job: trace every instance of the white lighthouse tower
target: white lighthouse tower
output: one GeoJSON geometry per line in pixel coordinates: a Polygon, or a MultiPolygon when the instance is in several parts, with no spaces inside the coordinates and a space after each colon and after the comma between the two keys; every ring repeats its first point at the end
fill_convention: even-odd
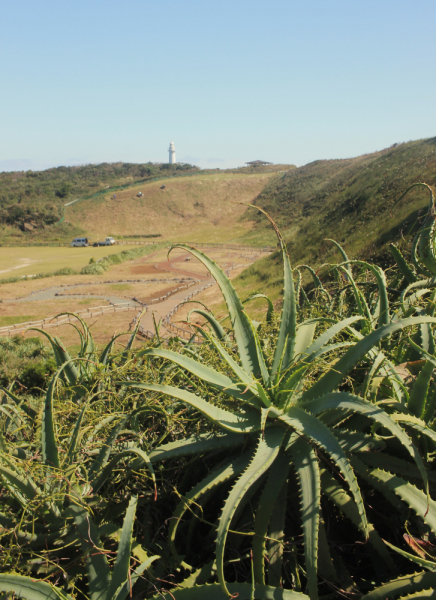
{"type": "Polygon", "coordinates": [[[169,148],[169,163],[171,164],[175,164],[176,162],[176,153],[175,146],[173,141],[171,141],[169,148]]]}

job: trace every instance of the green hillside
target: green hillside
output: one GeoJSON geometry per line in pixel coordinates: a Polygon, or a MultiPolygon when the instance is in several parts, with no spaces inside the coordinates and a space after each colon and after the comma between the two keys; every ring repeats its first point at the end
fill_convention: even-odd
{"type": "MultiPolygon", "coordinates": [[[[324,239],[331,238],[341,243],[351,258],[376,259],[383,265],[391,260],[385,248],[388,242],[410,239],[410,233],[416,231],[421,215],[425,214],[429,196],[421,189],[413,189],[391,214],[392,205],[413,182],[423,181],[432,185],[436,183],[436,137],[400,144],[382,151],[350,159],[338,160],[319,160],[272,179],[254,202],[272,216],[285,236],[293,265],[306,264],[317,266],[338,257],[333,245],[324,239]]],[[[245,272],[240,280],[241,285],[259,287],[267,281],[273,285],[280,277],[277,257],[269,257],[245,272]]],[[[270,226],[260,212],[252,210],[246,213],[246,218],[256,219],[256,224],[246,236],[247,241],[257,242],[272,241],[270,226]]]]}

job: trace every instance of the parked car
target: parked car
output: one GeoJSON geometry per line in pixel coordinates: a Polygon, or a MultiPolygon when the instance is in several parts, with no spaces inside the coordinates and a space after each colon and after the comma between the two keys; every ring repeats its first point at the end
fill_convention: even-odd
{"type": "Polygon", "coordinates": [[[72,247],[82,247],[89,246],[89,239],[87,238],[74,238],[71,244],[72,247]]]}
{"type": "Polygon", "coordinates": [[[115,242],[114,238],[110,237],[106,237],[106,238],[104,241],[94,242],[93,246],[96,247],[101,246],[105,246],[114,245],[115,243],[115,242]]]}

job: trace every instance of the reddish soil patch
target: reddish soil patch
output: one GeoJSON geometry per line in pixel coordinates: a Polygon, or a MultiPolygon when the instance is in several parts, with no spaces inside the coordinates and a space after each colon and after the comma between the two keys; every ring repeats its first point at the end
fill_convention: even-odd
{"type": "Polygon", "coordinates": [[[174,263],[183,261],[184,263],[186,257],[190,257],[188,253],[184,255],[175,257],[169,260],[160,262],[155,265],[156,268],[160,270],[173,273],[177,275],[182,275],[186,277],[192,277],[199,280],[203,280],[207,279],[207,275],[185,270],[178,268],[173,268],[172,265],[174,263]]]}

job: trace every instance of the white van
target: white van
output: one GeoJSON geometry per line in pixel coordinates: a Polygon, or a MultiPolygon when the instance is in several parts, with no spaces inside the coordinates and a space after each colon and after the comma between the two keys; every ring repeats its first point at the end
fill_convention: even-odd
{"type": "Polygon", "coordinates": [[[72,241],[71,246],[74,247],[80,247],[89,246],[89,242],[88,238],[76,238],[72,241]]]}

